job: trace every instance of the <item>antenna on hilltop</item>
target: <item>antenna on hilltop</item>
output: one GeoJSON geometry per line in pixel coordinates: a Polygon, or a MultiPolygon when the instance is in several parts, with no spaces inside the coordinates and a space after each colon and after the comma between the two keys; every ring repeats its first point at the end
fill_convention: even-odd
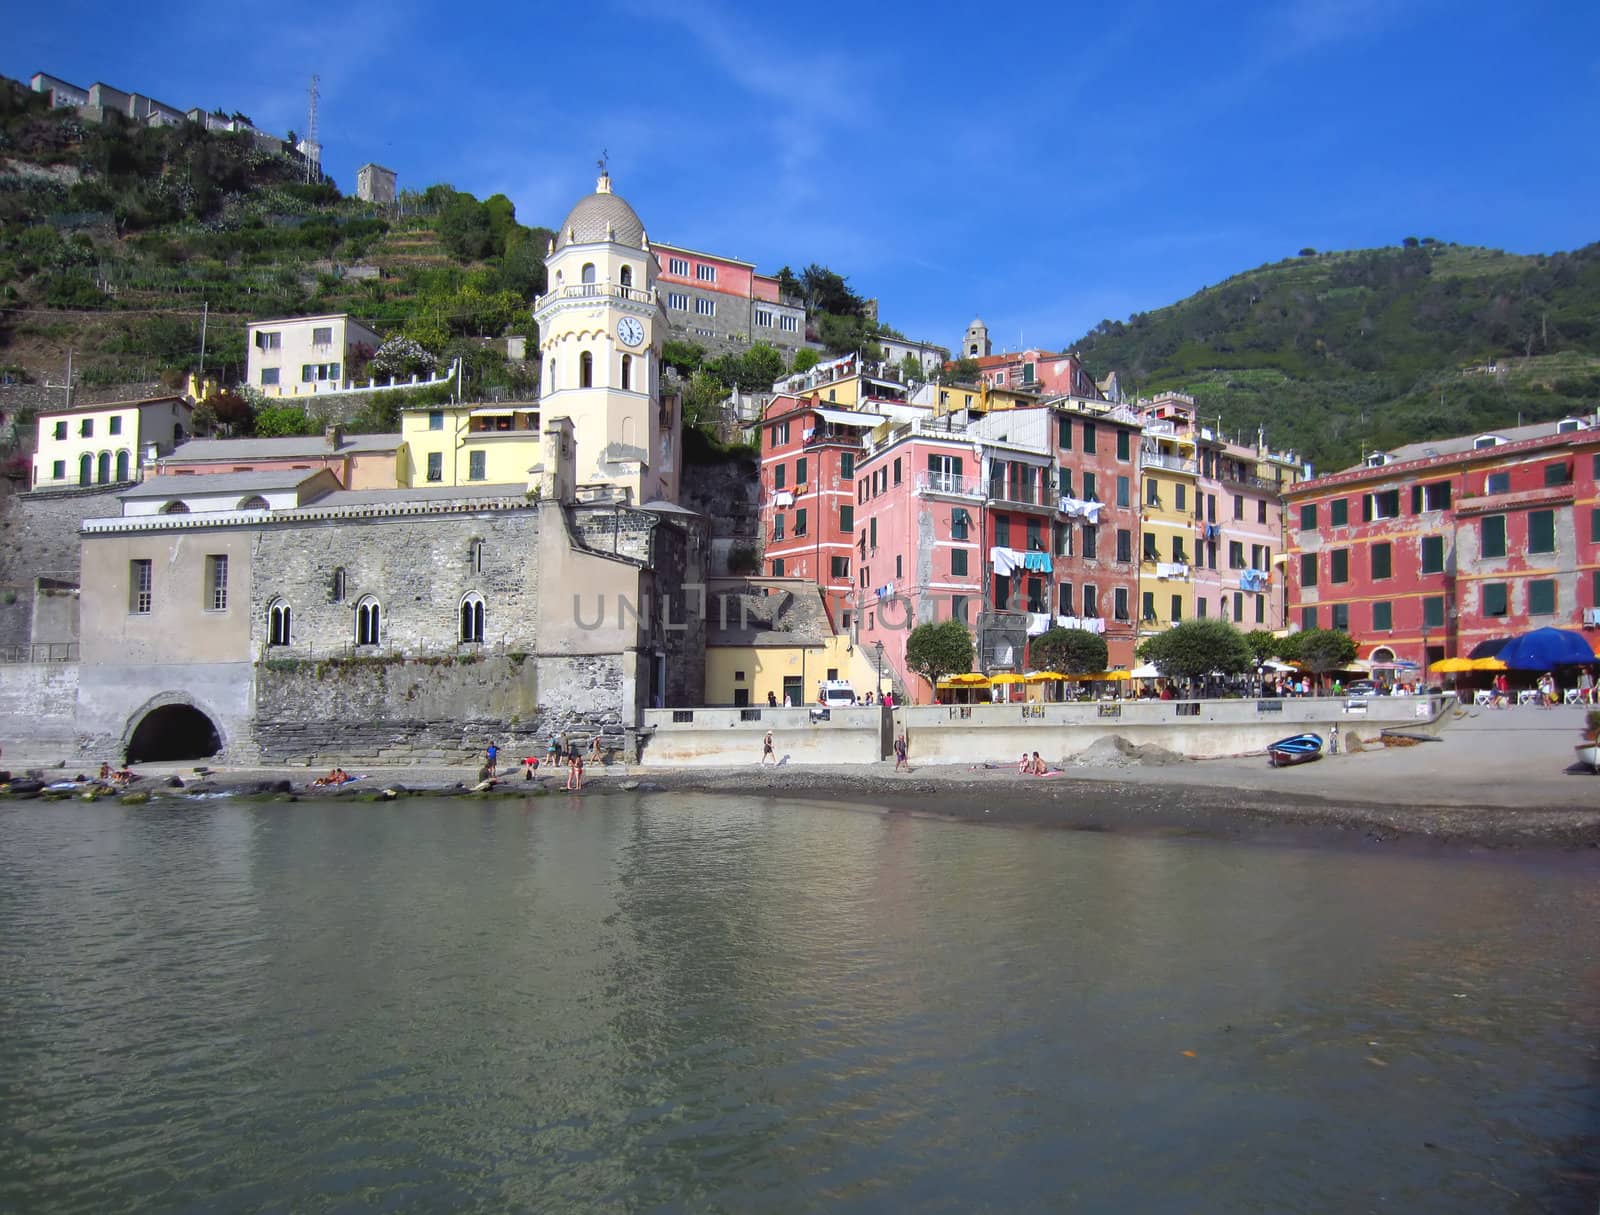
{"type": "Polygon", "coordinates": [[[310,78],[308,93],[308,111],[306,135],[302,141],[302,148],[305,164],[305,179],[307,183],[314,183],[320,180],[320,146],[318,132],[317,112],[320,76],[314,72],[310,78]]]}

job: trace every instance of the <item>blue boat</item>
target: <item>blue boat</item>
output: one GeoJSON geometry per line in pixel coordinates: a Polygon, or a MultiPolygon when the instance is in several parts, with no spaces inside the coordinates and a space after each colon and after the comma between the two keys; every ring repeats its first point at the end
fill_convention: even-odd
{"type": "Polygon", "coordinates": [[[1275,767],[1304,763],[1321,757],[1323,745],[1322,737],[1314,733],[1304,733],[1279,740],[1269,745],[1267,749],[1271,765],[1275,767]]]}

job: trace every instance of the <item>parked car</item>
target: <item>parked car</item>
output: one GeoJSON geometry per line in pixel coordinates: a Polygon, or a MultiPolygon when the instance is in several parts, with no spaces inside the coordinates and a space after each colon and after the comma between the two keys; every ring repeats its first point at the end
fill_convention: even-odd
{"type": "Polygon", "coordinates": [[[1371,680],[1358,680],[1346,685],[1345,691],[1346,695],[1354,697],[1371,697],[1379,694],[1377,687],[1371,680]]]}

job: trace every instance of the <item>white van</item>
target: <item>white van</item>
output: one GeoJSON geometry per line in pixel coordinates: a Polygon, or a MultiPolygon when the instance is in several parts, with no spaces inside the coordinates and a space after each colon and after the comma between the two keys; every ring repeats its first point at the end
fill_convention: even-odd
{"type": "Polygon", "coordinates": [[[819,703],[825,707],[850,707],[858,702],[851,683],[845,680],[819,680],[819,703]]]}

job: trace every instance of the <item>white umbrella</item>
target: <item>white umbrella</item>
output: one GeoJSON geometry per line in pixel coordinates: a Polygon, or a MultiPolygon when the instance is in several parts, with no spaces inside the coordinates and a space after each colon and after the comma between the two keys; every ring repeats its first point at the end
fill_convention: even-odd
{"type": "Polygon", "coordinates": [[[1146,663],[1133,669],[1129,673],[1129,677],[1133,679],[1150,679],[1162,677],[1160,671],[1154,664],[1146,663]]]}
{"type": "Polygon", "coordinates": [[[1273,659],[1268,659],[1258,665],[1264,670],[1278,673],[1289,672],[1296,669],[1289,664],[1273,659]]]}

